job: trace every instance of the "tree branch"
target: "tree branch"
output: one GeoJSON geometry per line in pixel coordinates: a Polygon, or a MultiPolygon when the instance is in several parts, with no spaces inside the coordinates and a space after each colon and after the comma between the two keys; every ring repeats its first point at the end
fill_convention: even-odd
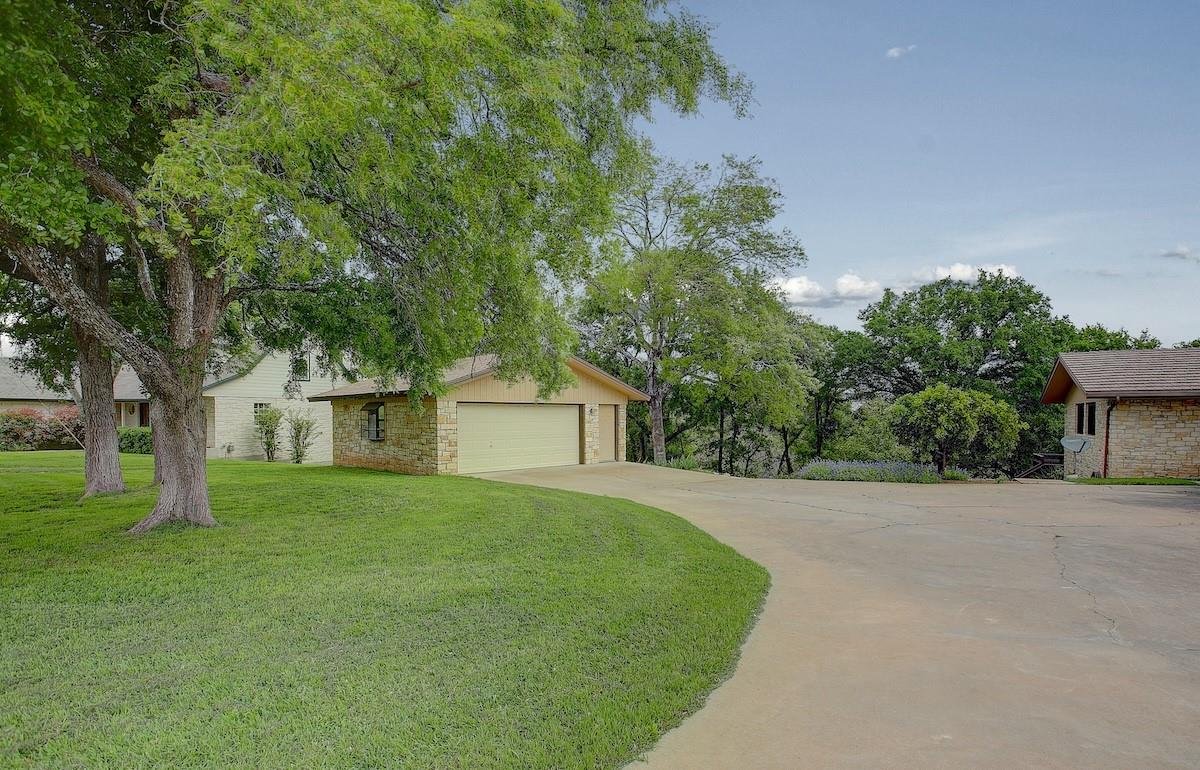
{"type": "Polygon", "coordinates": [[[129,238],[129,252],[135,263],[138,283],[145,298],[153,304],[158,304],[158,298],[153,283],[145,253],[135,234],[131,234],[129,238]]]}
{"type": "Polygon", "coordinates": [[[10,223],[0,218],[0,245],[4,246],[7,253],[15,256],[24,270],[28,271],[49,294],[56,304],[70,315],[72,321],[100,339],[133,367],[148,387],[164,388],[164,373],[169,376],[170,368],[165,358],[157,351],[142,342],[90,297],[76,281],[69,267],[54,257],[45,249],[29,244],[10,223]]]}
{"type": "Polygon", "coordinates": [[[84,174],[85,184],[96,194],[119,205],[136,223],[140,219],[141,209],[136,197],[131,190],[113,175],[102,169],[95,157],[76,154],[72,156],[73,165],[84,174]]]}

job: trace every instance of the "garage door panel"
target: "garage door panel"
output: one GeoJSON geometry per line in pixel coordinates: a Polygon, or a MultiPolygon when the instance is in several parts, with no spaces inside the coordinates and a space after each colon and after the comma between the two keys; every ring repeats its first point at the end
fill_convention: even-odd
{"type": "Polygon", "coordinates": [[[579,408],[575,405],[472,403],[458,403],[458,467],[460,473],[474,473],[522,468],[577,464],[579,460],[579,408]]]}

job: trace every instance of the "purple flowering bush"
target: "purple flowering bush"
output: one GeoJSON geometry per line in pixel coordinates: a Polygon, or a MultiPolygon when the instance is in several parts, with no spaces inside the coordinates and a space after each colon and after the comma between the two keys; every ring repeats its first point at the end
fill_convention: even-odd
{"type": "MultiPolygon", "coordinates": [[[[898,461],[836,461],[819,459],[811,461],[798,470],[796,476],[801,479],[814,480],[861,481],[919,483],[938,483],[943,480],[933,465],[898,461]]],[[[968,475],[960,469],[947,469],[947,478],[965,479],[968,475]]]]}

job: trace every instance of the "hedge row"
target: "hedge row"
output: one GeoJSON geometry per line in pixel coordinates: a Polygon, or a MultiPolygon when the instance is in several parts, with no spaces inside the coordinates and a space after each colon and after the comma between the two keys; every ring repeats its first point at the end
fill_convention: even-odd
{"type": "Polygon", "coordinates": [[[139,454],[153,454],[153,450],[150,427],[117,427],[119,450],[122,453],[139,454]]]}
{"type": "MultiPolygon", "coordinates": [[[[805,465],[795,474],[798,478],[810,480],[863,481],[921,483],[939,483],[942,479],[934,466],[905,462],[870,462],[814,460],[805,465]]],[[[966,475],[955,469],[953,479],[966,475]]],[[[948,468],[947,477],[951,477],[951,472],[948,468]]]]}
{"type": "Polygon", "coordinates": [[[78,448],[83,439],[83,427],[78,408],[73,406],[57,407],[49,414],[41,410],[26,408],[0,413],[0,451],[24,451],[40,449],[78,448]]]}

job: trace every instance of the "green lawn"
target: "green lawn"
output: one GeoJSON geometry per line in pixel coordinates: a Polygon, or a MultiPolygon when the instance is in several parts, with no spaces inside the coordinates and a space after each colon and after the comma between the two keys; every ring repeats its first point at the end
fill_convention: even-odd
{"type": "Polygon", "coordinates": [[[1196,481],[1180,478],[1158,477],[1111,477],[1107,478],[1097,477],[1076,477],[1067,480],[1075,483],[1099,485],[1196,485],[1196,481]]]}
{"type": "Polygon", "coordinates": [[[220,528],[160,530],[138,538],[123,533],[152,506],[150,458],[125,456],[126,479],[137,492],[81,502],[82,458],[78,452],[0,453],[0,767],[235,767],[570,768],[619,767],[687,715],[730,670],[767,587],[765,571],[674,515],[625,501],[462,478],[418,478],[351,469],[222,461],[210,462],[212,500],[220,528]]]}

